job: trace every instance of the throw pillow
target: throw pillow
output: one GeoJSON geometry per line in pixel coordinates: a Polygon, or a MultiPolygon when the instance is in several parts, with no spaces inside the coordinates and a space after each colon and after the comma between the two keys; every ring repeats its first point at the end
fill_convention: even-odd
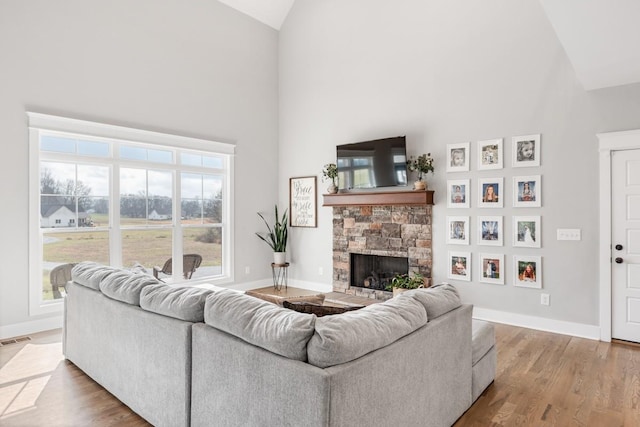
{"type": "Polygon", "coordinates": [[[283,307],[289,309],[302,313],[315,314],[318,318],[327,315],[341,314],[350,311],[357,310],[365,306],[343,306],[339,307],[333,306],[327,306],[310,302],[302,301],[295,301],[285,300],[283,303],[283,307]]]}

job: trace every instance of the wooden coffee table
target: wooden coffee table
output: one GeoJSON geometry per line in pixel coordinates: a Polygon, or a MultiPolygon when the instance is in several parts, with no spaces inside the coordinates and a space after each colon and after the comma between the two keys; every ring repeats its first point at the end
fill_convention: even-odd
{"type": "MultiPolygon", "coordinates": [[[[276,290],[273,286],[268,286],[262,288],[252,289],[251,292],[263,294],[272,296],[279,300],[286,300],[287,298],[316,295],[322,292],[292,287],[284,288],[280,290],[276,290]]],[[[369,305],[380,301],[367,298],[350,295],[338,292],[325,293],[325,305],[332,306],[369,305]]]]}

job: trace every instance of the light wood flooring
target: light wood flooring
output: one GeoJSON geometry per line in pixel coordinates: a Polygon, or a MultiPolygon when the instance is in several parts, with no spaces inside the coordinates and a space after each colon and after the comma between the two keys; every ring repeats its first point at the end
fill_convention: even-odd
{"type": "MultiPolygon", "coordinates": [[[[470,426],[640,426],[640,348],[617,343],[611,344],[497,324],[498,370],[496,380],[469,410],[456,422],[455,427],[470,426]]],[[[79,370],[71,363],[64,360],[61,351],[61,330],[31,335],[32,340],[0,346],[0,426],[147,426],[148,424],[79,370]]]]}

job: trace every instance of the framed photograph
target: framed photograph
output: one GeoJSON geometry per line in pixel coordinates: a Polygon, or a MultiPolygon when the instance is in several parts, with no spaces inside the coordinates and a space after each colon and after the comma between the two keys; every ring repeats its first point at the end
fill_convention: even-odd
{"type": "Polygon", "coordinates": [[[291,227],[317,227],[317,176],[309,176],[307,177],[300,177],[290,178],[290,198],[289,215],[291,227]]]}
{"type": "Polygon", "coordinates": [[[447,144],[447,155],[446,159],[447,165],[446,172],[456,172],[469,171],[470,143],[461,143],[459,144],[447,144]]]}
{"type": "Polygon", "coordinates": [[[448,254],[450,269],[449,267],[448,278],[456,280],[471,281],[471,252],[454,252],[450,251],[448,254]]]}
{"type": "Polygon", "coordinates": [[[540,225],[541,221],[540,216],[513,216],[513,247],[524,247],[541,248],[541,227],[540,225]]]}
{"type": "Polygon", "coordinates": [[[541,135],[539,134],[533,135],[517,136],[512,138],[513,167],[531,167],[540,166],[540,157],[541,135]]]}
{"type": "Polygon", "coordinates": [[[542,273],[541,256],[526,256],[514,255],[514,282],[515,286],[542,289],[542,273]]]}
{"type": "Polygon", "coordinates": [[[447,208],[469,208],[470,204],[470,179],[464,180],[447,180],[447,208]]]}
{"type": "Polygon", "coordinates": [[[482,178],[478,180],[478,207],[503,208],[503,195],[504,197],[503,186],[504,178],[500,177],[501,178],[482,178]]]}
{"type": "Polygon", "coordinates": [[[514,180],[513,187],[514,191],[513,200],[513,207],[541,207],[541,178],[540,174],[535,176],[517,176],[512,179],[514,180]]]}
{"type": "Polygon", "coordinates": [[[504,259],[504,254],[491,254],[481,253],[479,263],[479,272],[480,282],[505,285],[504,274],[505,270],[504,259]]]}
{"type": "Polygon", "coordinates": [[[469,216],[446,216],[447,226],[447,244],[454,244],[469,245],[469,216]]]}
{"type": "Polygon", "coordinates": [[[482,170],[503,169],[503,138],[499,139],[487,140],[477,142],[478,162],[478,170],[482,170]]]}
{"type": "Polygon", "coordinates": [[[503,216],[479,216],[477,225],[478,231],[478,238],[477,245],[498,246],[503,246],[503,216]]]}

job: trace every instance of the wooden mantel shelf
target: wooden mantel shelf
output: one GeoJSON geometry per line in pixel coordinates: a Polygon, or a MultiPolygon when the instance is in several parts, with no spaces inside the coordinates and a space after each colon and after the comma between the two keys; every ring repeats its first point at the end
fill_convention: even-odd
{"type": "Polygon", "coordinates": [[[379,205],[433,205],[433,197],[434,191],[421,191],[416,190],[412,191],[376,192],[352,192],[333,194],[323,194],[323,206],[356,206],[379,205]]]}

